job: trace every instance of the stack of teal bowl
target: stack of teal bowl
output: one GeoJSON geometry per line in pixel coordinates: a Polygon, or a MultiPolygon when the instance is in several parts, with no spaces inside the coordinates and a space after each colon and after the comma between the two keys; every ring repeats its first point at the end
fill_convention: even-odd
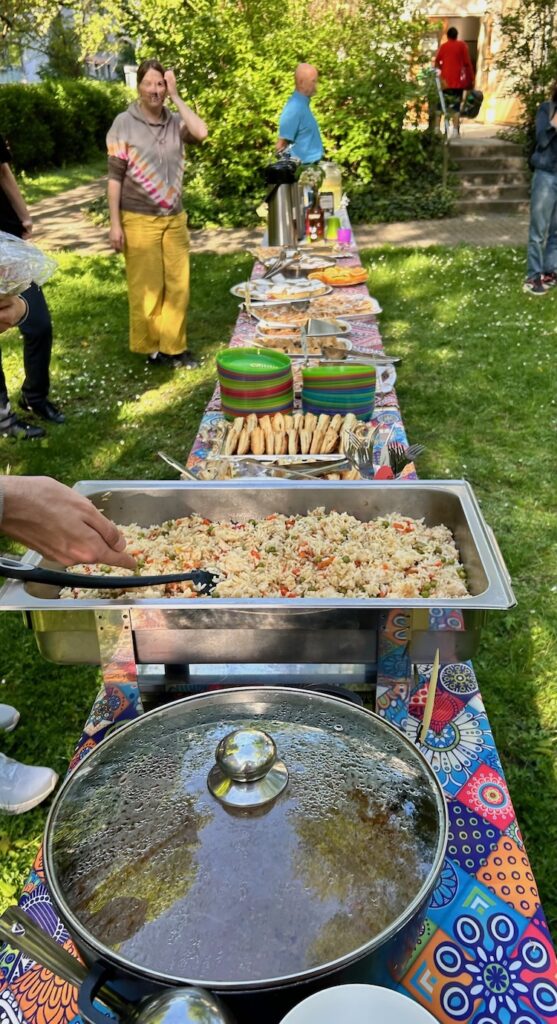
{"type": "Polygon", "coordinates": [[[220,387],[222,411],[227,419],[254,414],[259,416],[272,415],[278,412],[290,412],[293,407],[294,392],[291,359],[285,354],[276,350],[261,348],[228,348],[218,353],[216,359],[218,376],[220,387]]]}
{"type": "Polygon", "coordinates": [[[336,365],[307,367],[302,370],[303,385],[302,392],[302,404],[304,412],[334,415],[338,413],[345,415],[351,413],[364,422],[373,416],[375,393],[375,367],[347,363],[343,365],[336,365]]]}

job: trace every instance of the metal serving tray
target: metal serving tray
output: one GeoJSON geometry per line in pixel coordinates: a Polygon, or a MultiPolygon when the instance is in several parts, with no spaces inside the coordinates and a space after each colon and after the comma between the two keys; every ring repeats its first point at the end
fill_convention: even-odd
{"type": "MultiPolygon", "coordinates": [[[[84,481],[74,486],[116,523],[146,526],[194,513],[213,519],[262,518],[272,513],[303,514],[317,507],[347,512],[364,521],[392,512],[424,519],[427,525],[444,524],[452,531],[468,578],[470,597],[443,601],[442,608],[461,610],[463,625],[455,630],[437,630],[431,610],[440,606],[437,599],[293,598],[194,600],[181,598],[147,599],[138,596],[125,602],[107,599],[59,599],[58,588],[9,580],[0,591],[0,610],[24,610],[42,654],[53,662],[69,664],[101,662],[102,630],[124,615],[133,635],[135,657],[138,664],[246,662],[374,663],[378,630],[387,612],[397,607],[409,613],[409,647],[415,661],[431,660],[437,646],[444,661],[467,659],[475,652],[487,610],[505,610],[516,604],[510,579],[492,532],[484,520],[469,483],[462,481],[303,481],[243,479],[210,482],[84,481]]],[[[25,557],[39,565],[50,565],[34,552],[25,557]]]]}

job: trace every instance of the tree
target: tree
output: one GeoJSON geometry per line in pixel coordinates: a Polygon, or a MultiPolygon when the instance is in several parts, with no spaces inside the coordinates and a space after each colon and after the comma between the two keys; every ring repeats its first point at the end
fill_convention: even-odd
{"type": "Polygon", "coordinates": [[[535,113],[541,102],[547,98],[550,84],[557,78],[557,17],[554,0],[521,0],[521,4],[511,13],[500,16],[500,26],[505,46],[497,66],[505,72],[510,84],[509,92],[522,101],[521,127],[526,133],[529,143],[529,148],[533,148],[535,113]]]}
{"type": "Polygon", "coordinates": [[[412,160],[420,162],[418,133],[402,133],[402,124],[414,91],[410,72],[420,65],[419,44],[428,24],[425,19],[402,20],[398,0],[340,0],[335,4],[317,0],[188,0],[146,0],[121,12],[127,36],[141,39],[137,60],[154,55],[177,72],[179,84],[210,126],[210,142],[189,154],[189,189],[212,201],[215,220],[219,220],[225,208],[236,216],[251,216],[265,194],[261,170],[273,154],[280,110],[293,87],[293,70],[300,60],[312,61],[320,70],[320,87],[313,104],[324,138],[327,154],[338,159],[351,175],[365,184],[387,174],[394,181],[412,160]],[[414,155],[401,153],[409,144],[414,155]]]}
{"type": "Polygon", "coordinates": [[[71,21],[71,17],[59,11],[51,23],[44,51],[48,62],[39,70],[40,77],[44,79],[73,79],[82,77],[83,69],[80,57],[80,41],[71,21]]]}
{"type": "Polygon", "coordinates": [[[51,23],[59,11],[61,5],[55,0],[0,0],[0,60],[6,63],[11,63],[11,55],[15,52],[20,53],[23,48],[29,46],[36,49],[40,49],[40,42],[46,37],[51,23]]]}

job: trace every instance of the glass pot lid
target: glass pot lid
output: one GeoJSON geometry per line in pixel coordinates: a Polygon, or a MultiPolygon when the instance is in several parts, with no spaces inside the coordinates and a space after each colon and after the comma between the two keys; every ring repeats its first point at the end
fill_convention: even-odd
{"type": "Polygon", "coordinates": [[[49,815],[45,837],[45,868],[54,898],[71,931],[119,963],[156,977],[217,987],[258,985],[314,973],[367,947],[373,948],[410,916],[430,889],[441,866],[446,838],[446,812],[442,792],[425,759],[402,734],[373,714],[339,699],[302,691],[271,687],[235,689],[184,699],[147,714],[116,731],[89,755],[62,787],[49,815]]]}

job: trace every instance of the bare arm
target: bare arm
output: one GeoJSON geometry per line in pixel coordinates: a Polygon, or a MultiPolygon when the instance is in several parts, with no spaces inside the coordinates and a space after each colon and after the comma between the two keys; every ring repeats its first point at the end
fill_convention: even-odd
{"type": "Polygon", "coordinates": [[[24,230],[22,238],[26,239],[32,234],[32,223],[30,214],[9,164],[5,162],[0,165],[0,186],[8,198],[16,214],[22,223],[24,230]]]}
{"type": "Polygon", "coordinates": [[[121,224],[120,207],[122,185],[121,181],[113,179],[109,179],[108,184],[108,201],[110,220],[109,240],[112,248],[119,252],[123,251],[124,245],[124,237],[121,224]]]}
{"type": "Polygon", "coordinates": [[[180,97],[178,93],[175,75],[173,71],[167,70],[164,77],[167,84],[168,95],[177,108],[186,131],[195,141],[200,142],[204,141],[208,135],[208,128],[206,124],[180,97]]]}
{"type": "Polygon", "coordinates": [[[84,563],[102,563],[135,569],[135,560],[125,552],[126,542],[118,528],[99,511],[90,501],[63,484],[49,477],[31,477],[5,476],[0,479],[0,489],[3,495],[3,507],[0,520],[0,530],[13,539],[64,565],[84,563]]]}

